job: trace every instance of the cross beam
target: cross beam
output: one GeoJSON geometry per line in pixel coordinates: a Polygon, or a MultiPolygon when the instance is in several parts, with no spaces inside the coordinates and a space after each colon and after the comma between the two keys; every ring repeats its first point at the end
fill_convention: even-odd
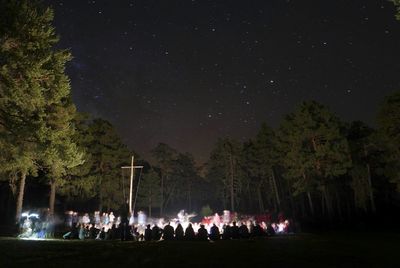
{"type": "Polygon", "coordinates": [[[131,166],[124,166],[120,168],[125,169],[130,169],[131,172],[130,177],[130,187],[129,204],[129,212],[132,213],[132,200],[133,184],[133,180],[134,170],[137,169],[141,169],[144,167],[142,166],[134,166],[134,156],[132,156],[131,162],[131,166]]]}

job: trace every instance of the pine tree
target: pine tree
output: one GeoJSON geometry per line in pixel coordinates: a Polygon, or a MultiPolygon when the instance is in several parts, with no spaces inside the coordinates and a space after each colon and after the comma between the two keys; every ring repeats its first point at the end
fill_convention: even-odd
{"type": "Polygon", "coordinates": [[[244,177],[242,171],[241,163],[242,159],[242,145],[237,141],[226,138],[224,139],[219,139],[216,144],[215,147],[211,153],[209,161],[207,164],[208,168],[208,172],[207,176],[212,183],[219,185],[221,198],[222,199],[224,208],[230,207],[231,211],[235,211],[236,207],[240,201],[240,195],[242,191],[243,181],[244,177]]]}
{"type": "Polygon", "coordinates": [[[391,2],[393,2],[396,8],[397,14],[396,12],[396,17],[399,21],[400,19],[400,0],[391,0],[391,2]]]}
{"type": "Polygon", "coordinates": [[[76,130],[73,135],[72,138],[76,143],[85,153],[85,162],[81,165],[75,167],[68,170],[68,174],[64,175],[58,185],[58,190],[60,194],[66,197],[67,201],[79,199],[90,199],[97,195],[95,191],[96,180],[95,176],[91,176],[91,171],[94,164],[93,162],[93,158],[90,152],[90,146],[92,145],[94,138],[89,131],[89,127],[92,122],[88,114],[80,113],[76,113],[72,124],[75,126],[76,130]]]}
{"type": "Polygon", "coordinates": [[[332,216],[332,198],[329,191],[329,186],[333,184],[335,178],[346,173],[351,164],[347,141],[341,124],[338,118],[331,113],[322,105],[312,101],[302,103],[298,109],[293,113],[287,116],[281,125],[278,133],[279,141],[278,145],[282,160],[282,164],[285,169],[285,175],[291,182],[294,189],[294,194],[297,195],[305,193],[309,201],[310,209],[313,213],[314,207],[312,200],[311,193],[317,190],[322,194],[322,209],[326,208],[329,216],[332,216]]]}
{"type": "Polygon", "coordinates": [[[350,170],[350,175],[352,178],[351,184],[354,194],[355,207],[367,210],[368,204],[369,202],[372,212],[376,212],[374,193],[372,182],[371,158],[372,158],[370,151],[376,151],[373,141],[375,135],[374,130],[365,125],[364,123],[358,121],[351,123],[348,133],[348,138],[352,161],[352,167],[350,170]]]}
{"type": "Polygon", "coordinates": [[[192,210],[193,200],[194,196],[193,193],[196,186],[198,187],[199,177],[193,156],[188,153],[179,153],[176,159],[173,164],[173,170],[171,175],[173,182],[176,186],[175,195],[174,193],[175,200],[179,200],[181,204],[185,204],[185,208],[190,211],[192,210]]]}
{"type": "Polygon", "coordinates": [[[162,216],[164,212],[165,206],[168,202],[168,196],[171,196],[174,190],[174,184],[170,182],[171,176],[170,176],[173,170],[173,165],[177,158],[178,152],[165,143],[159,143],[151,152],[152,156],[156,161],[156,163],[159,168],[161,173],[160,190],[161,194],[160,207],[160,216],[162,216]]]}
{"type": "Polygon", "coordinates": [[[121,140],[112,124],[105,120],[101,119],[91,119],[81,115],[75,119],[77,126],[77,132],[74,138],[80,147],[85,149],[85,163],[70,170],[67,177],[60,186],[61,193],[70,199],[89,198],[96,198],[101,211],[105,206],[107,210],[112,209],[117,209],[125,202],[123,194],[123,181],[121,177],[121,167],[130,164],[129,159],[132,154],[121,140]]]}
{"type": "Polygon", "coordinates": [[[274,170],[274,166],[277,162],[275,143],[275,136],[273,130],[263,123],[255,139],[244,145],[244,166],[249,178],[250,184],[249,188],[256,191],[250,195],[258,200],[259,212],[265,212],[264,203],[264,196],[269,201],[269,205],[278,209],[280,205],[280,199],[274,170]]]}
{"type": "Polygon", "coordinates": [[[384,160],[385,166],[384,170],[385,176],[389,178],[391,182],[397,186],[397,191],[400,192],[400,92],[396,92],[391,95],[387,96],[384,101],[380,108],[378,115],[378,135],[381,145],[381,147],[384,152],[384,160]]]}
{"type": "Polygon", "coordinates": [[[12,1],[1,1],[0,16],[0,102],[1,144],[3,153],[2,161],[9,172],[19,174],[20,184],[18,193],[16,217],[18,218],[22,209],[25,181],[27,175],[36,175],[39,167],[44,167],[56,178],[62,176],[67,168],[80,164],[82,160],[82,155],[70,137],[74,130],[70,122],[75,112],[75,108],[71,101],[69,81],[64,72],[66,63],[71,57],[68,51],[55,49],[58,39],[51,23],[53,19],[53,13],[51,9],[42,7],[35,1],[12,1]]]}
{"type": "Polygon", "coordinates": [[[95,179],[95,186],[94,190],[97,195],[99,203],[99,209],[102,210],[103,206],[106,205],[107,209],[113,208],[117,208],[124,203],[123,193],[121,187],[121,166],[128,164],[130,157],[132,154],[125,145],[124,145],[113,126],[107,121],[100,119],[95,119],[89,126],[89,131],[91,139],[87,147],[87,151],[91,156],[91,167],[90,176],[95,179]]]}
{"type": "Polygon", "coordinates": [[[140,184],[140,188],[138,194],[138,206],[144,207],[148,207],[148,216],[151,217],[152,215],[152,208],[160,206],[161,195],[160,188],[160,177],[158,173],[151,169],[148,173],[144,174],[142,180],[140,184]]]}

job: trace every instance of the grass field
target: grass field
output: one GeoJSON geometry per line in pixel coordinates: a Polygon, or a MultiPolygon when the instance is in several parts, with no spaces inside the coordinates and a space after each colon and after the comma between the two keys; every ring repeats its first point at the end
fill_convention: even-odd
{"type": "Polygon", "coordinates": [[[59,240],[37,241],[19,240],[12,238],[0,238],[0,267],[94,267],[175,267],[322,267],[400,267],[400,234],[380,233],[327,233],[323,234],[301,234],[292,236],[268,238],[257,240],[218,241],[214,243],[206,242],[179,242],[175,241],[167,242],[131,242],[109,241],[65,241],[59,240]]]}

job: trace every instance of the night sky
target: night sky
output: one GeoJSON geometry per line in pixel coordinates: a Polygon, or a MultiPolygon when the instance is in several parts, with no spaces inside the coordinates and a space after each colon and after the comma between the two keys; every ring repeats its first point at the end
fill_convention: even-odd
{"type": "Polygon", "coordinates": [[[379,104],[385,95],[400,88],[400,21],[395,21],[394,6],[389,1],[369,0],[303,0],[217,1],[203,0],[159,1],[97,0],[93,1],[77,0],[47,1],[55,10],[55,27],[61,38],[60,47],[70,49],[74,57],[67,70],[71,80],[73,98],[79,110],[108,120],[115,125],[123,140],[133,149],[146,157],[157,142],[164,142],[180,151],[193,153],[198,162],[204,162],[218,137],[228,136],[244,141],[254,136],[263,121],[274,127],[303,100],[318,100],[347,121],[359,119],[373,125],[379,104]]]}

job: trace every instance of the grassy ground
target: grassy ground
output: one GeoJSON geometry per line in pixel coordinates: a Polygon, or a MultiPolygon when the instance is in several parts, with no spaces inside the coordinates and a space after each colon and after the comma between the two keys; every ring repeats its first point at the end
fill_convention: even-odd
{"type": "Polygon", "coordinates": [[[11,238],[0,238],[0,267],[72,267],[107,267],[111,268],[134,267],[253,267],[400,267],[400,234],[334,233],[326,234],[302,234],[293,236],[269,238],[257,240],[205,242],[147,242],[93,241],[64,241],[60,240],[42,241],[35,241],[19,240],[11,238]]]}

